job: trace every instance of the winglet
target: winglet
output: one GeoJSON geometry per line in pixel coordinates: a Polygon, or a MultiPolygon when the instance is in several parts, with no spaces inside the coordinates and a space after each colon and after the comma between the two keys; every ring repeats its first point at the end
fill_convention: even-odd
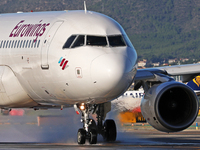
{"type": "Polygon", "coordinates": [[[84,0],[84,5],[85,15],[87,13],[86,2],[84,0]]]}

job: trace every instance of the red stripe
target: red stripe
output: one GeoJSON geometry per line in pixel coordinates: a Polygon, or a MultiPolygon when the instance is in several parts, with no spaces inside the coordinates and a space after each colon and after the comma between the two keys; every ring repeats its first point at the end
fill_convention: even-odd
{"type": "Polygon", "coordinates": [[[65,60],[65,58],[61,61],[60,66],[62,66],[65,60]]]}
{"type": "Polygon", "coordinates": [[[63,64],[62,70],[64,70],[68,62],[69,61],[65,61],[64,66],[63,64]]]}

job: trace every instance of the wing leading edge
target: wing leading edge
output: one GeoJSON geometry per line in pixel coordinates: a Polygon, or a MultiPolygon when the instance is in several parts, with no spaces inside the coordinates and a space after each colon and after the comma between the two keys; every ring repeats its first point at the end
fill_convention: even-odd
{"type": "Polygon", "coordinates": [[[141,69],[137,70],[137,73],[135,78],[135,82],[142,81],[140,80],[144,80],[148,81],[150,78],[151,80],[156,78],[155,74],[162,74],[166,76],[174,76],[181,75],[183,80],[183,82],[187,82],[191,80],[196,76],[200,74],[200,64],[189,64],[185,65],[179,65],[171,66],[159,67],[153,68],[141,69]]]}

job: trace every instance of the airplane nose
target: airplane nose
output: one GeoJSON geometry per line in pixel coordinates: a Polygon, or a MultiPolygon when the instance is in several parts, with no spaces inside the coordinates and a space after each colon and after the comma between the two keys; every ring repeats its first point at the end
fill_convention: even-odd
{"type": "Polygon", "coordinates": [[[105,54],[103,55],[102,55],[93,60],[91,67],[91,75],[92,81],[97,89],[107,96],[118,96],[115,94],[120,94],[126,90],[132,81],[133,71],[132,73],[133,67],[129,59],[125,56],[118,54],[105,54]]]}

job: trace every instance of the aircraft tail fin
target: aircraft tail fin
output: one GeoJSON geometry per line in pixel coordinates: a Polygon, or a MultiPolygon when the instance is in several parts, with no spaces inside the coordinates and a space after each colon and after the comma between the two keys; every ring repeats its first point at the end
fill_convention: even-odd
{"type": "Polygon", "coordinates": [[[192,88],[197,95],[200,95],[200,76],[196,76],[195,78],[187,83],[188,86],[192,88]]]}

